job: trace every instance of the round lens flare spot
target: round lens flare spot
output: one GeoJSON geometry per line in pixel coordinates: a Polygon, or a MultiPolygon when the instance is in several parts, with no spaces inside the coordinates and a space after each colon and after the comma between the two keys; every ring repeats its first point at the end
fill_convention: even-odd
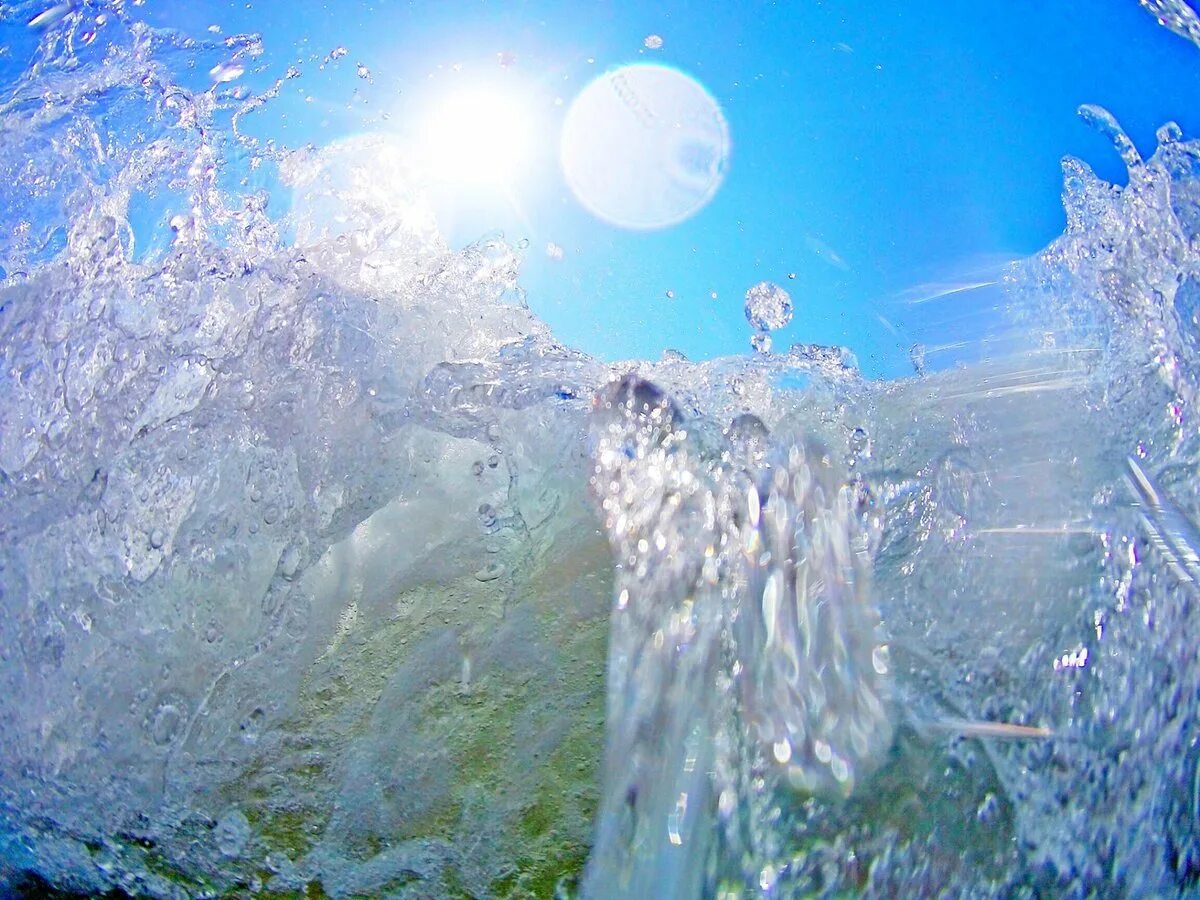
{"type": "Polygon", "coordinates": [[[476,88],[455,93],[440,99],[427,116],[420,134],[420,144],[425,163],[434,179],[471,186],[504,188],[512,185],[531,164],[534,148],[533,116],[516,95],[498,90],[476,88]]]}
{"type": "Polygon", "coordinates": [[[633,230],[651,230],[669,227],[690,218],[710,202],[723,182],[731,148],[727,123],[715,99],[695,80],[674,69],[656,64],[632,64],[607,73],[591,82],[572,103],[562,128],[561,163],[567,182],[578,201],[594,215],[610,224],[633,230]]]}

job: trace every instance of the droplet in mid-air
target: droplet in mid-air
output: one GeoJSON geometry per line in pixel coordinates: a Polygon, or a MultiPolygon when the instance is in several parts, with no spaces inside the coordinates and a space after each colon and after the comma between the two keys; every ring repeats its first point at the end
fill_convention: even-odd
{"type": "Polygon", "coordinates": [[[567,183],[580,203],[597,217],[613,225],[634,230],[654,230],[677,224],[699,212],[713,197],[724,179],[730,148],[728,126],[715,100],[697,81],[673,69],[655,64],[633,64],[611,71],[592,81],[574,100],[564,122],[561,141],[561,163],[567,183]]]}
{"type": "Polygon", "coordinates": [[[756,332],[750,339],[751,346],[757,353],[769,353],[772,346],[772,340],[769,334],[762,332],[756,332]]]}
{"type": "Polygon", "coordinates": [[[791,321],[793,314],[793,305],[790,295],[778,285],[764,281],[753,286],[747,291],[745,301],[745,314],[749,323],[758,331],[768,331],[783,328],[791,321]]]}
{"type": "Polygon", "coordinates": [[[231,61],[218,64],[211,69],[209,74],[215,84],[227,83],[237,79],[245,72],[245,68],[241,63],[231,61]]]}
{"type": "Polygon", "coordinates": [[[657,34],[649,34],[644,40],[644,45],[646,49],[656,50],[662,48],[664,42],[662,37],[657,34]]]}

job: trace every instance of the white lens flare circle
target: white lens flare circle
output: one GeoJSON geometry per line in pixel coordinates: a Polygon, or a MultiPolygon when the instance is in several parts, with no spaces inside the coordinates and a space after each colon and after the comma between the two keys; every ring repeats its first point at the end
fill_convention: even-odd
{"type": "Polygon", "coordinates": [[[515,95],[502,90],[479,87],[459,91],[437,100],[425,117],[419,140],[425,165],[435,180],[468,186],[506,188],[518,180],[529,165],[533,155],[533,119],[527,106],[515,95]]]}
{"type": "Polygon", "coordinates": [[[633,230],[660,230],[688,219],[710,202],[723,181],[728,165],[730,145],[728,125],[715,99],[697,81],[667,66],[635,63],[607,73],[592,81],[574,100],[566,116],[561,137],[561,163],[566,180],[578,201],[597,217],[613,225],[633,230]]]}

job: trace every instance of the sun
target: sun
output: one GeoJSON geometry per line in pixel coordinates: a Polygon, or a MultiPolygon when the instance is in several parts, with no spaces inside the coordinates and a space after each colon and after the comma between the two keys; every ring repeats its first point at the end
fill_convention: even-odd
{"type": "Polygon", "coordinates": [[[497,87],[477,86],[457,90],[432,101],[422,120],[418,135],[418,142],[423,160],[431,176],[437,181],[470,188],[505,190],[511,189],[529,169],[534,155],[536,123],[527,100],[518,92],[497,87]]]}

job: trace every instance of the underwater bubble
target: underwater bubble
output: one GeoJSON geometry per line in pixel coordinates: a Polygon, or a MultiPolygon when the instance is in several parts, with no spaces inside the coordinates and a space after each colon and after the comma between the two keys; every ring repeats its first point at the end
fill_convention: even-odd
{"type": "Polygon", "coordinates": [[[770,282],[763,281],[751,287],[745,294],[745,313],[747,321],[757,330],[762,331],[778,330],[784,327],[793,319],[793,302],[787,291],[770,282]]]}
{"type": "Polygon", "coordinates": [[[157,746],[166,746],[182,733],[186,718],[186,709],[182,702],[174,698],[164,698],[156,707],[147,724],[151,738],[157,746]]]}
{"type": "Polygon", "coordinates": [[[479,506],[477,512],[478,521],[481,528],[487,531],[493,530],[497,523],[497,514],[495,509],[489,504],[484,503],[479,506]]]}
{"type": "Polygon", "coordinates": [[[227,857],[236,857],[240,855],[248,842],[251,835],[251,829],[248,819],[240,810],[233,808],[225,813],[217,823],[215,830],[215,836],[220,853],[227,857]]]}
{"type": "Polygon", "coordinates": [[[730,148],[728,127],[717,103],[701,84],[680,72],[662,65],[634,64],[608,72],[591,82],[572,103],[563,126],[560,149],[563,171],[574,196],[591,213],[610,224],[633,230],[655,230],[675,225],[693,216],[711,200],[723,181],[730,148]]]}
{"type": "Polygon", "coordinates": [[[503,575],[505,571],[504,565],[499,563],[492,563],[487,566],[475,572],[474,577],[481,582],[489,582],[497,579],[503,575]]]}

